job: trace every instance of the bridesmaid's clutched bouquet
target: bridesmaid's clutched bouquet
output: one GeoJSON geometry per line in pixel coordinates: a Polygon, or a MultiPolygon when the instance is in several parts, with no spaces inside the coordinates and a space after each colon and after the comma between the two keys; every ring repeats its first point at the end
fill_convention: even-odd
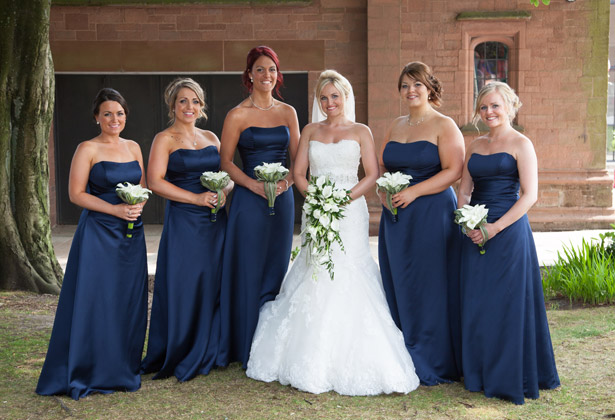
{"type": "Polygon", "coordinates": [[[461,226],[464,234],[469,230],[472,230],[478,228],[481,230],[483,237],[483,242],[479,244],[480,250],[480,254],[485,254],[484,245],[489,238],[488,234],[485,228],[487,221],[488,209],[483,204],[472,206],[466,204],[461,208],[454,211],[455,217],[455,223],[461,226]]]}
{"type": "MultiPolygon", "coordinates": [[[[302,233],[304,240],[302,247],[307,248],[307,256],[312,264],[320,264],[326,268],[332,281],[334,277],[334,266],[331,253],[333,243],[338,243],[343,252],[344,248],[339,232],[340,227],[339,222],[344,216],[344,211],[343,207],[351,201],[348,190],[336,187],[334,182],[324,175],[316,178],[312,177],[309,182],[304,203],[303,210],[306,216],[306,225],[302,233]]],[[[315,270],[312,277],[316,279],[315,270]]]]}
{"type": "Polygon", "coordinates": [[[215,172],[211,171],[207,171],[202,173],[200,177],[200,181],[202,185],[206,188],[211,191],[215,191],[218,197],[217,205],[211,209],[210,218],[210,222],[217,222],[217,213],[220,207],[222,202],[221,198],[223,194],[222,190],[230,183],[230,177],[227,172],[223,171],[219,171],[215,172]]]}
{"type": "MultiPolygon", "coordinates": [[[[134,185],[128,182],[118,183],[116,187],[116,193],[120,198],[125,203],[132,205],[138,204],[147,200],[152,191],[148,189],[143,187],[139,184],[134,185]]],[[[134,227],[134,222],[128,222],[128,231],[125,237],[132,238],[132,231],[134,227]]]]}
{"type": "Polygon", "coordinates": [[[282,180],[290,171],[280,163],[267,163],[263,162],[263,164],[259,165],[254,168],[254,173],[257,179],[264,182],[265,186],[265,193],[268,199],[269,211],[269,215],[275,215],[274,202],[275,204],[276,194],[277,182],[282,180]]]}
{"type": "Polygon", "coordinates": [[[394,207],[391,200],[393,194],[397,194],[408,186],[413,176],[399,172],[391,173],[387,172],[381,177],[376,180],[377,187],[376,188],[377,193],[381,190],[385,191],[387,204],[392,214],[392,221],[397,223],[397,217],[398,211],[397,207],[394,207]]]}

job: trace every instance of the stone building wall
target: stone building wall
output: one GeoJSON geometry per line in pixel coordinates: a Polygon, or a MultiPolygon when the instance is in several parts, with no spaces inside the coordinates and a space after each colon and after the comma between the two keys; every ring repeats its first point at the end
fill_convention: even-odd
{"type": "MultiPolygon", "coordinates": [[[[606,105],[609,3],[601,0],[574,1],[552,0],[549,6],[533,7],[528,0],[497,1],[493,0],[314,0],[305,2],[254,6],[233,5],[133,6],[52,6],[50,39],[56,72],[236,72],[244,70],[246,52],[255,45],[264,44],[274,47],[281,59],[282,71],[308,71],[310,98],[318,72],[326,68],[334,68],[348,77],[355,90],[358,121],[369,124],[379,147],[388,123],[403,112],[395,86],[400,70],[408,61],[420,60],[430,65],[444,84],[444,101],[441,111],[454,119],[463,130],[467,143],[477,135],[475,129],[469,126],[472,109],[473,49],[477,42],[492,40],[510,45],[510,84],[516,89],[523,103],[517,122],[535,145],[539,160],[539,201],[529,215],[535,229],[566,229],[608,226],[615,218],[611,181],[605,169],[606,105]]],[[[368,197],[374,228],[377,224],[380,208],[374,195],[368,197]]]]}

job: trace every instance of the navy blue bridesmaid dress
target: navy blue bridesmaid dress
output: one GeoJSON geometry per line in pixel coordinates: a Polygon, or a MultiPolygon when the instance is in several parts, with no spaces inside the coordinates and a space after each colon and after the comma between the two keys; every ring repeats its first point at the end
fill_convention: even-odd
{"type": "MultiPolygon", "coordinates": [[[[440,193],[419,197],[405,208],[398,207],[398,221],[394,222],[390,211],[383,207],[379,233],[379,262],[384,288],[393,319],[401,330],[422,385],[433,385],[460,380],[460,372],[459,280],[458,273],[460,230],[453,220],[453,213],[456,208],[456,196],[450,187],[440,193]]],[[[389,141],[383,152],[383,161],[388,172],[401,172],[412,176],[411,186],[421,182],[442,171],[437,146],[427,141],[404,143],[389,141]]]]}
{"type": "MultiPolygon", "coordinates": [[[[277,295],[288,267],[292,243],[294,219],[294,199],[291,189],[279,195],[275,201],[275,215],[270,215],[267,200],[238,185],[234,191],[229,212],[229,224],[223,258],[223,273],[221,293],[222,323],[222,340],[219,362],[222,366],[239,360],[246,369],[252,342],[258,319],[260,307],[266,302],[274,299],[277,295]]],[[[255,178],[253,168],[265,162],[270,163],[279,162],[286,166],[290,134],[287,126],[279,126],[270,128],[250,127],[241,132],[238,142],[238,148],[246,175],[255,178]]]]}
{"type": "MultiPolygon", "coordinates": [[[[221,263],[227,220],[224,208],[219,209],[216,223],[210,220],[211,208],[167,200],[164,224],[159,247],[147,351],[142,367],[142,373],[158,372],[153,379],[175,376],[180,382],[192,379],[198,374],[208,374],[216,362],[220,337],[220,310],[219,306],[221,263]]],[[[174,185],[194,193],[200,193],[208,191],[200,184],[200,176],[205,171],[218,171],[221,162],[216,146],[210,146],[199,150],[179,149],[170,154],[165,178],[174,185]]]]}
{"type": "MultiPolygon", "coordinates": [[[[554,389],[560,384],[556,368],[545,308],[540,271],[533,237],[527,216],[525,215],[485,244],[485,254],[481,255],[478,246],[466,237],[462,242],[461,278],[462,308],[463,365],[465,388],[471,391],[483,391],[487,397],[498,397],[519,404],[524,404],[524,398],[539,398],[539,389],[554,389]]],[[[511,208],[518,199],[519,179],[516,159],[508,153],[497,153],[490,155],[473,154],[468,161],[468,168],[475,184],[470,205],[483,204],[488,208],[488,222],[493,223],[511,208]]]]}
{"type": "MultiPolygon", "coordinates": [[[[126,237],[128,222],[110,215],[85,209],[82,213],[72,242],[47,355],[36,390],[39,395],[67,394],[75,400],[93,393],[110,393],[116,390],[127,391],[137,391],[141,383],[139,370],[146,330],[147,314],[147,264],[144,234],[140,218],[135,222],[131,238],[126,237]]],[[[124,163],[101,161],[91,167],[87,189],[89,193],[113,204],[122,203],[115,191],[116,185],[121,182],[140,183],[142,171],[137,161],[124,163]]]]}

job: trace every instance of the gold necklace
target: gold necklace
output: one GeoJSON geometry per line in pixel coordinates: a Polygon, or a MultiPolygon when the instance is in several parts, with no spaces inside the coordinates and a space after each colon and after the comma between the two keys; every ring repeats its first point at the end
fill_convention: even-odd
{"type": "Polygon", "coordinates": [[[264,111],[268,111],[268,110],[272,109],[275,104],[275,101],[273,101],[271,105],[268,107],[264,108],[257,105],[253,100],[251,95],[250,94],[249,98],[253,106],[260,110],[264,111]]]}

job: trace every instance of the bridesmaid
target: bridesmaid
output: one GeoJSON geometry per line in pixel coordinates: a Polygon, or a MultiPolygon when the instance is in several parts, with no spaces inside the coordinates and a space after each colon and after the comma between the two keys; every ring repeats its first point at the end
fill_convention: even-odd
{"type": "Polygon", "coordinates": [[[147,351],[142,367],[143,373],[158,372],[153,379],[175,376],[180,382],[192,379],[198,374],[207,374],[215,364],[218,351],[220,332],[219,296],[221,268],[217,262],[221,260],[227,220],[225,210],[220,209],[215,223],[210,221],[210,211],[219,202],[224,205],[225,195],[218,196],[201,185],[200,176],[205,171],[218,171],[220,166],[219,149],[220,142],[214,133],[195,127],[196,121],[201,118],[207,119],[204,90],[191,78],[178,78],[168,85],[164,94],[171,126],[156,135],[150,153],[147,176],[150,189],[167,200],[164,225],[159,248],[147,351]]]}
{"type": "Polygon", "coordinates": [[[479,93],[474,114],[475,123],[479,118],[489,129],[488,134],[473,141],[469,147],[458,196],[458,206],[484,204],[489,210],[486,230],[489,238],[484,238],[480,230],[471,230],[462,243],[461,274],[463,367],[465,387],[471,391],[483,391],[487,397],[497,397],[511,401],[516,404],[524,404],[524,397],[539,398],[539,389],[553,389],[560,385],[555,363],[545,309],[541,278],[533,237],[526,213],[537,200],[537,158],[531,141],[512,127],[511,123],[521,105],[517,96],[509,86],[500,82],[494,82],[483,87],[479,93]],[[488,240],[481,256],[477,245],[484,240],[488,240]]]}
{"type": "Polygon", "coordinates": [[[289,156],[291,164],[296,154],[299,136],[299,127],[296,113],[293,107],[273,98],[274,89],[278,97],[283,80],[276,53],[268,46],[254,47],[248,54],[246,67],[241,80],[250,95],[228,113],[223,126],[220,155],[222,168],[227,171],[237,185],[229,213],[229,227],[224,251],[221,299],[222,317],[222,333],[219,363],[225,365],[234,361],[240,361],[245,369],[248,361],[252,339],[257,324],[260,307],[266,302],[274,299],[278,293],[289,264],[294,222],[294,198],[290,188],[293,183],[291,167],[287,178],[278,182],[274,216],[269,215],[263,183],[255,179],[253,168],[264,163],[279,162],[286,166],[289,156]],[[243,169],[232,163],[236,148],[240,153],[243,169]]]}
{"type": "Polygon", "coordinates": [[[456,199],[451,185],[460,178],[464,159],[464,144],[462,135],[453,120],[435,110],[441,104],[441,85],[428,66],[420,62],[411,62],[403,69],[398,81],[400,96],[409,113],[394,120],[387,132],[382,146],[379,163],[381,172],[401,172],[413,176],[410,186],[392,197],[392,205],[398,208],[398,221],[394,222],[381,193],[384,207],[381,218],[379,240],[379,263],[388,303],[394,320],[404,335],[406,346],[412,357],[417,373],[423,385],[433,385],[459,380],[460,348],[459,323],[458,268],[460,231],[451,218],[456,206],[456,199]]]}
{"type": "Polygon", "coordinates": [[[145,185],[141,150],[136,142],[119,137],[125,126],[128,110],[125,99],[115,90],[105,87],[96,96],[93,106],[93,116],[101,131],[99,135],[78,145],[72,161],[69,179],[69,195],[71,202],[84,208],[72,242],[48,351],[36,391],[40,395],[66,394],[76,400],[92,393],[111,393],[116,390],[135,391],[141,386],[139,367],[145,336],[147,317],[147,267],[145,243],[140,215],[144,204],[130,205],[122,203],[115,190],[118,183],[125,182],[145,185]],[[126,236],[128,222],[134,223],[131,239],[126,236]]]}

